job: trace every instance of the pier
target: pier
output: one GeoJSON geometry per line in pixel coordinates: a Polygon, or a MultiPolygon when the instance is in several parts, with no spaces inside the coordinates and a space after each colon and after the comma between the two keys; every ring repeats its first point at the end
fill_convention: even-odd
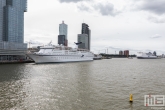
{"type": "Polygon", "coordinates": [[[7,60],[3,60],[5,61],[0,61],[0,64],[12,64],[25,63],[33,63],[35,61],[31,60],[13,60],[9,61],[7,60]]]}

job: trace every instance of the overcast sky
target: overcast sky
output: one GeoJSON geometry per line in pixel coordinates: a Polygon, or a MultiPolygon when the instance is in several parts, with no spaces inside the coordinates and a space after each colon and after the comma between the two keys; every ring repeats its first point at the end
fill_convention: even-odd
{"type": "Polygon", "coordinates": [[[59,33],[59,25],[63,20],[68,26],[68,38],[69,46],[73,46],[73,42],[77,42],[77,34],[81,34],[81,24],[84,22],[88,24],[91,31],[91,47],[93,52],[98,53],[99,51],[103,53],[108,48],[109,55],[110,54],[118,53],[119,50],[124,50],[129,49],[132,55],[138,51],[143,51],[147,52],[156,50],[158,54],[165,54],[165,0],[28,0],[28,11],[25,15],[25,42],[29,41],[38,42],[46,44],[52,40],[53,44],[57,44],[57,37],[59,33]]]}

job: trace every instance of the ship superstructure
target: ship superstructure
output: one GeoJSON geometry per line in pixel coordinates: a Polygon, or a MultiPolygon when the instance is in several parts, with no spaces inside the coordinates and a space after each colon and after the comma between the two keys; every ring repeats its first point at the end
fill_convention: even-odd
{"type": "Polygon", "coordinates": [[[137,58],[140,59],[157,59],[157,56],[153,54],[150,52],[148,53],[138,52],[137,58]]]}

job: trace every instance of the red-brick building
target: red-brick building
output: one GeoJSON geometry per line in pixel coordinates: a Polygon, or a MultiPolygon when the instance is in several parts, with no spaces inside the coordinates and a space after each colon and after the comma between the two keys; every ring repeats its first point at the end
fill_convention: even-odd
{"type": "Polygon", "coordinates": [[[129,50],[125,50],[124,53],[124,55],[129,56],[129,50]]]}

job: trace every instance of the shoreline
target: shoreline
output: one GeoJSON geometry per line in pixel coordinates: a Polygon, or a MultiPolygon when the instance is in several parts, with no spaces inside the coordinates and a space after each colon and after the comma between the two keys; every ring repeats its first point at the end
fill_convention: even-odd
{"type": "Polygon", "coordinates": [[[34,63],[34,61],[0,61],[0,64],[14,64],[27,63],[34,63]]]}

